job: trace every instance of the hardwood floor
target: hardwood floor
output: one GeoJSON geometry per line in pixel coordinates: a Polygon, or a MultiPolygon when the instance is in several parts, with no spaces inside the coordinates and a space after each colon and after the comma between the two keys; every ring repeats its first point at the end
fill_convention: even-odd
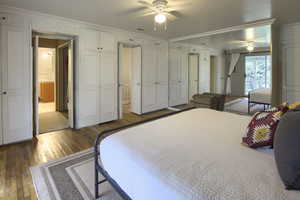
{"type": "MultiPolygon", "coordinates": [[[[100,125],[74,130],[68,129],[40,135],[32,140],[16,144],[13,144],[0,147],[0,200],[28,200],[37,199],[29,168],[32,166],[40,164],[48,161],[66,156],[86,149],[92,147],[94,141],[98,133],[103,130],[120,126],[145,119],[153,118],[167,113],[174,112],[170,110],[164,110],[147,114],[141,116],[130,113],[124,113],[124,119],[100,125]]],[[[188,106],[181,106],[178,108],[185,108],[188,106]]]]}

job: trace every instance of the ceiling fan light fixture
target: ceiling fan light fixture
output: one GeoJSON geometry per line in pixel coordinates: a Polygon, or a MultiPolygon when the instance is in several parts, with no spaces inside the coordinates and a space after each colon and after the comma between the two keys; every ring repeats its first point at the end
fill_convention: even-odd
{"type": "Polygon", "coordinates": [[[254,50],[254,46],[253,45],[249,45],[248,44],[247,49],[249,52],[253,52],[254,50]]]}
{"type": "Polygon", "coordinates": [[[165,14],[161,13],[158,14],[154,16],[156,17],[154,18],[156,23],[161,24],[166,22],[167,18],[165,14]]]}

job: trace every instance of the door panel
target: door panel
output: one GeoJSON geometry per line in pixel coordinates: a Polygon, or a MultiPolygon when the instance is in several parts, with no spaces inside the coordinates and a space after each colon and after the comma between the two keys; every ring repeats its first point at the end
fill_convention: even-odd
{"type": "Polygon", "coordinates": [[[89,29],[83,29],[79,38],[80,48],[81,46],[80,53],[81,54],[80,61],[80,66],[78,70],[78,78],[79,82],[78,87],[78,106],[79,104],[77,115],[78,122],[77,127],[81,127],[93,125],[100,123],[100,94],[99,96],[100,90],[100,48],[98,51],[99,46],[100,32],[95,30],[89,29]]]}
{"type": "Polygon", "coordinates": [[[136,47],[132,49],[132,67],[131,71],[132,75],[131,88],[132,88],[131,99],[131,110],[132,112],[137,114],[141,114],[141,105],[142,101],[141,92],[141,86],[142,66],[142,62],[141,64],[142,58],[142,51],[141,47],[136,47]]]}
{"type": "Polygon", "coordinates": [[[101,69],[100,73],[101,81],[101,86],[115,86],[116,82],[117,82],[116,78],[117,73],[116,62],[116,53],[111,52],[107,52],[103,51],[101,54],[101,61],[100,59],[101,69]]]}
{"type": "Polygon", "coordinates": [[[78,122],[77,126],[80,127],[94,125],[98,123],[99,113],[98,114],[99,107],[98,103],[99,101],[98,96],[98,91],[94,89],[83,89],[79,90],[79,97],[78,101],[80,104],[80,108],[78,111],[78,122]]]}
{"type": "Polygon", "coordinates": [[[115,41],[115,40],[111,34],[101,33],[101,46],[103,49],[101,50],[100,65],[100,106],[101,104],[100,111],[101,115],[100,122],[105,122],[115,120],[119,117],[117,115],[118,101],[118,84],[117,79],[118,75],[117,70],[117,55],[116,51],[117,47],[115,41]]]}
{"type": "Polygon", "coordinates": [[[198,93],[198,60],[199,59],[198,55],[190,55],[189,58],[189,100],[191,100],[193,95],[198,93]]]}
{"type": "Polygon", "coordinates": [[[100,32],[96,30],[88,29],[84,30],[83,30],[81,34],[83,49],[85,51],[91,51],[93,52],[99,49],[97,48],[100,48],[100,32]]]}
{"type": "Polygon", "coordinates": [[[116,109],[117,101],[117,88],[116,86],[114,87],[105,87],[101,88],[101,95],[100,99],[101,105],[101,123],[110,121],[115,120],[118,118],[117,113],[117,107],[116,109]]]}
{"type": "Polygon", "coordinates": [[[168,45],[166,44],[162,44],[158,46],[157,47],[157,80],[160,84],[164,84],[164,85],[168,84],[168,71],[169,73],[168,64],[168,45]]]}
{"type": "Polygon", "coordinates": [[[101,45],[100,45],[103,51],[110,52],[116,52],[116,47],[117,47],[114,36],[111,33],[101,32],[101,45]]]}
{"type": "Polygon", "coordinates": [[[2,74],[3,91],[5,91],[7,95],[2,95],[3,115],[3,141],[5,144],[18,141],[29,139],[32,137],[31,108],[31,103],[29,82],[30,78],[29,65],[29,39],[25,28],[3,25],[1,29],[3,58],[1,59],[3,69],[2,74]]]}
{"type": "Polygon", "coordinates": [[[174,106],[188,103],[188,55],[186,51],[185,50],[177,49],[171,49],[170,52],[170,82],[169,80],[170,88],[169,106],[174,106]]]}
{"type": "Polygon", "coordinates": [[[153,44],[147,44],[143,46],[142,55],[142,61],[143,59],[142,68],[142,112],[149,112],[155,110],[156,102],[156,69],[157,71],[156,62],[156,56],[155,49],[153,44]]]}
{"type": "Polygon", "coordinates": [[[152,111],[156,109],[156,86],[154,85],[143,85],[142,100],[142,106],[143,104],[142,112],[144,113],[152,111]]]}
{"type": "Polygon", "coordinates": [[[69,125],[72,129],[74,126],[74,102],[73,93],[74,87],[73,89],[74,84],[73,73],[74,73],[73,69],[73,57],[74,53],[73,50],[73,41],[72,39],[69,43],[68,52],[68,115],[69,125]]]}

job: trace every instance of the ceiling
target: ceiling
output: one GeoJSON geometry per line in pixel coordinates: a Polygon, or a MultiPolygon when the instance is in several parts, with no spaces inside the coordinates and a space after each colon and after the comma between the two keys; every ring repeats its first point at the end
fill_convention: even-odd
{"type": "Polygon", "coordinates": [[[181,41],[179,42],[187,43],[209,47],[221,50],[227,50],[238,49],[246,47],[248,43],[249,44],[253,45],[255,47],[270,47],[271,41],[271,28],[268,24],[267,26],[263,26],[252,28],[248,28],[244,30],[237,31],[219,34],[198,38],[190,39],[181,41]]]}
{"type": "Polygon", "coordinates": [[[300,13],[299,15],[300,4],[300,0],[168,0],[170,4],[184,4],[184,6],[179,6],[182,18],[168,23],[168,31],[153,31],[153,16],[138,17],[135,15],[124,14],[134,8],[140,7],[137,0],[0,0],[0,4],[27,9],[45,13],[84,21],[97,24],[110,26],[136,32],[136,28],[143,28],[145,33],[155,36],[166,38],[172,38],[210,31],[229,27],[239,25],[250,22],[270,18],[276,18],[281,23],[290,23],[300,21],[300,13]]]}

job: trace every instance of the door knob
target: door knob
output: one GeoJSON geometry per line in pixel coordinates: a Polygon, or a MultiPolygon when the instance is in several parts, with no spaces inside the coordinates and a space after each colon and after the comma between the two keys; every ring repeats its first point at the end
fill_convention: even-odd
{"type": "Polygon", "coordinates": [[[5,91],[0,94],[5,95],[8,93],[5,91]]]}

